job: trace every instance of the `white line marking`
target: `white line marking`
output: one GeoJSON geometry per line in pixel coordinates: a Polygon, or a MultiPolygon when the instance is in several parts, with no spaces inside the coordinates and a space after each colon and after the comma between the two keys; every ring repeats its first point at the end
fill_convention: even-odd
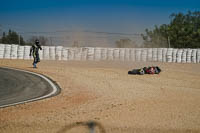
{"type": "Polygon", "coordinates": [[[51,86],[53,89],[54,90],[50,93],[44,96],[28,100],[26,100],[24,101],[11,104],[4,105],[0,106],[0,108],[11,106],[25,103],[34,101],[43,99],[49,97],[53,95],[57,92],[58,88],[55,86],[53,82],[44,76],[43,75],[28,71],[14,68],[2,67],[0,68],[4,68],[14,70],[20,71],[32,74],[40,77],[47,81],[51,86]]]}

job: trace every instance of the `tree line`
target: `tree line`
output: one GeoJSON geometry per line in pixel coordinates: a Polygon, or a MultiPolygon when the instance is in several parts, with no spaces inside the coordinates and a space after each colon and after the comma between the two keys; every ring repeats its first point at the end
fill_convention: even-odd
{"type": "Polygon", "coordinates": [[[30,38],[28,39],[30,40],[25,41],[23,37],[21,36],[16,32],[12,30],[9,30],[8,33],[4,32],[3,33],[2,37],[0,39],[0,43],[5,44],[18,44],[23,46],[24,45],[31,45],[36,41],[34,40],[39,39],[41,45],[47,45],[48,41],[48,38],[47,38],[43,36],[38,36],[40,37],[33,36],[30,38]]]}
{"type": "Polygon", "coordinates": [[[7,35],[4,31],[3,34],[2,38],[0,38],[0,43],[7,44],[19,44],[20,42],[20,45],[25,45],[26,43],[23,38],[23,37],[17,34],[17,32],[10,30],[9,30],[7,35]]]}
{"type": "Polygon", "coordinates": [[[153,30],[146,29],[146,34],[142,34],[142,36],[144,40],[144,46],[147,47],[164,47],[183,48],[200,48],[200,11],[195,11],[193,12],[189,11],[186,13],[174,13],[170,15],[171,22],[168,24],[163,24],[159,26],[155,26],[153,30]]]}

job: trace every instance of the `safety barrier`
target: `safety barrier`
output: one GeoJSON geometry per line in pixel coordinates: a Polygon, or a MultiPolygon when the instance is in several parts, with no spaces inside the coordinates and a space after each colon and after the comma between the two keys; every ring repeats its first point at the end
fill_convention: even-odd
{"type": "Polygon", "coordinates": [[[179,49],[177,53],[177,61],[175,62],[180,63],[181,63],[182,59],[182,57],[183,49],[179,49]]]}
{"type": "Polygon", "coordinates": [[[11,45],[11,54],[10,52],[11,56],[10,54],[11,59],[17,59],[17,55],[18,45],[13,45],[15,44],[11,45]]]}
{"type": "Polygon", "coordinates": [[[188,49],[187,52],[187,63],[191,63],[192,50],[193,49],[188,49]]]}
{"type": "MultiPolygon", "coordinates": [[[[55,46],[51,46],[50,48],[49,46],[49,59],[51,60],[55,60],[56,54],[56,50],[55,46]]],[[[47,55],[46,54],[46,56],[47,56],[47,55]]]]}
{"type": "Polygon", "coordinates": [[[161,62],[162,62],[163,58],[162,59],[163,55],[162,57],[163,48],[158,48],[157,54],[158,56],[158,61],[161,62]]]}
{"type": "Polygon", "coordinates": [[[30,60],[32,58],[28,55],[30,54],[30,50],[31,46],[24,46],[24,59],[26,60],[30,60]]]}
{"type": "MultiPolygon", "coordinates": [[[[97,61],[105,60],[114,61],[120,61],[141,62],[139,61],[145,62],[149,61],[150,62],[167,62],[172,63],[170,62],[177,63],[200,63],[200,49],[184,49],[162,48],[111,48],[89,47],[84,47],[78,48],[74,47],[52,46],[42,46],[42,50],[39,51],[41,61],[42,60],[66,60],[64,61],[73,60],[78,60],[86,61],[84,60],[97,61]]],[[[4,44],[0,44],[0,59],[22,59],[29,60],[34,58],[29,56],[31,46],[20,46],[12,44],[13,45],[4,44]]]]}
{"type": "Polygon", "coordinates": [[[65,47],[62,49],[62,60],[66,61],[69,60],[69,48],[65,47]]]}
{"type": "Polygon", "coordinates": [[[125,61],[129,61],[130,57],[130,49],[129,48],[125,48],[125,61]]]}
{"type": "MultiPolygon", "coordinates": [[[[152,52],[152,48],[148,48],[147,53],[147,59],[148,61],[152,61],[152,56],[153,58],[152,52]]],[[[160,54],[160,56],[161,56],[161,55],[160,54]]]]}
{"type": "MultiPolygon", "coordinates": [[[[74,51],[75,60],[80,61],[82,57],[82,48],[75,48],[73,49],[74,51]]],[[[94,51],[94,53],[95,53],[95,52],[94,51]]]]}
{"type": "Polygon", "coordinates": [[[94,60],[94,48],[92,47],[87,47],[87,59],[91,61],[94,60]]]}
{"type": "Polygon", "coordinates": [[[172,58],[173,48],[168,48],[167,51],[167,62],[172,62],[172,58]]]}
{"type": "Polygon", "coordinates": [[[112,48],[108,48],[107,51],[108,52],[107,55],[107,59],[109,60],[113,60],[114,58],[114,52],[113,54],[114,49],[112,48]]]}
{"type": "Polygon", "coordinates": [[[187,49],[183,49],[182,53],[181,60],[182,63],[186,63],[187,59],[187,49]]]}
{"type": "Polygon", "coordinates": [[[155,63],[157,61],[158,57],[157,51],[158,49],[157,48],[153,48],[152,51],[152,59],[155,63]]]}
{"type": "Polygon", "coordinates": [[[10,59],[11,53],[11,45],[5,45],[5,47],[4,51],[5,49],[4,54],[4,58],[6,59],[10,59]]]}
{"type": "Polygon", "coordinates": [[[102,52],[101,59],[102,60],[107,60],[107,48],[102,48],[101,51],[102,49],[101,54],[102,52]]]}
{"type": "Polygon", "coordinates": [[[167,62],[167,51],[168,49],[167,48],[163,48],[162,56],[163,62],[167,62]]]}
{"type": "Polygon", "coordinates": [[[197,49],[197,63],[200,63],[200,49],[197,49]]]}
{"type": "Polygon", "coordinates": [[[148,61],[147,60],[147,49],[143,48],[142,51],[141,56],[141,60],[144,62],[148,61]]]}
{"type": "Polygon", "coordinates": [[[123,48],[119,49],[119,59],[122,61],[126,60],[125,59],[125,50],[126,49],[123,48]]]}
{"type": "Polygon", "coordinates": [[[56,46],[55,52],[55,56],[56,60],[62,60],[62,51],[63,47],[61,46],[56,46]]]}
{"type": "Polygon", "coordinates": [[[135,59],[135,50],[136,49],[132,48],[130,50],[130,61],[133,61],[134,63],[135,59]]]}
{"type": "Polygon", "coordinates": [[[0,59],[4,58],[5,45],[4,44],[0,44],[0,59]]]}
{"type": "Polygon", "coordinates": [[[44,46],[43,51],[43,56],[44,60],[49,60],[50,58],[50,50],[48,46],[44,46]]]}
{"type": "MultiPolygon", "coordinates": [[[[86,59],[87,61],[87,57],[88,49],[87,48],[82,48],[82,51],[81,60],[85,61],[86,59]]],[[[101,57],[100,58],[101,60],[101,57]]]]}
{"type": "Polygon", "coordinates": [[[24,59],[24,46],[18,46],[17,53],[17,58],[20,59],[24,59]]]}
{"type": "Polygon", "coordinates": [[[192,52],[192,56],[191,60],[192,58],[192,63],[196,63],[197,54],[197,50],[195,49],[193,49],[192,52]]]}
{"type": "Polygon", "coordinates": [[[177,59],[177,53],[178,49],[173,49],[172,56],[172,62],[175,63],[177,59]]]}
{"type": "Polygon", "coordinates": [[[119,49],[115,48],[114,50],[113,48],[113,54],[115,62],[116,61],[120,59],[120,53],[119,49]]]}
{"type": "Polygon", "coordinates": [[[94,54],[94,58],[96,62],[97,61],[101,60],[101,48],[97,48],[99,47],[95,48],[94,54]]]}
{"type": "MultiPolygon", "coordinates": [[[[40,59],[43,60],[44,56],[43,55],[43,51],[41,50],[39,50],[40,59]]],[[[42,49],[44,49],[44,46],[41,46],[42,49]]]]}
{"type": "Polygon", "coordinates": [[[141,61],[141,49],[140,48],[136,48],[136,50],[135,57],[136,61],[141,61]]]}

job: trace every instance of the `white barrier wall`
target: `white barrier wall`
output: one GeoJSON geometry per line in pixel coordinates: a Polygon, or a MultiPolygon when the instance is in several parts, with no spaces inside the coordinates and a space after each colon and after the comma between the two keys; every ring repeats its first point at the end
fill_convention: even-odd
{"type": "Polygon", "coordinates": [[[197,49],[197,63],[200,63],[200,49],[197,49]]]}
{"type": "Polygon", "coordinates": [[[158,61],[161,62],[162,62],[162,59],[163,55],[162,57],[163,49],[164,48],[158,48],[157,53],[158,57],[158,61]]]}
{"type": "Polygon", "coordinates": [[[114,58],[114,52],[113,54],[114,49],[112,48],[108,48],[107,51],[107,59],[109,60],[113,60],[114,58]]]}
{"type": "Polygon", "coordinates": [[[187,52],[187,58],[186,61],[187,59],[187,63],[191,63],[192,50],[193,49],[188,49],[187,52]]]}
{"type": "Polygon", "coordinates": [[[125,59],[125,50],[126,49],[123,48],[119,49],[119,59],[122,61],[126,60],[125,59]]]}
{"type": "Polygon", "coordinates": [[[94,55],[95,61],[97,61],[101,60],[101,48],[95,48],[94,55]]]}
{"type": "Polygon", "coordinates": [[[141,49],[139,48],[136,49],[135,57],[136,61],[139,61],[137,62],[141,61],[141,49]]]}
{"type": "Polygon", "coordinates": [[[95,49],[92,47],[88,47],[87,50],[88,48],[87,53],[87,60],[91,60],[90,61],[94,60],[94,55],[95,49]]]}
{"type": "Polygon", "coordinates": [[[187,49],[183,49],[182,56],[181,57],[181,61],[182,63],[186,63],[187,59],[187,49]]]}
{"type": "Polygon", "coordinates": [[[192,63],[196,63],[197,53],[197,49],[193,49],[192,52],[192,63]]]}
{"type": "MultiPolygon", "coordinates": [[[[57,46],[42,46],[42,50],[39,51],[41,61],[42,60],[66,60],[64,61],[71,60],[82,60],[99,61],[103,60],[116,61],[127,61],[132,62],[136,61],[136,62],[140,61],[147,62],[145,61],[156,62],[164,62],[185,63],[200,63],[200,49],[184,49],[162,48],[111,48],[89,47],[83,47],[81,48],[57,46]]],[[[12,44],[13,45],[4,44],[0,44],[0,59],[22,59],[29,60],[34,58],[29,56],[31,46],[20,46],[12,44]]]]}
{"type": "Polygon", "coordinates": [[[167,62],[172,62],[172,58],[173,48],[168,48],[167,53],[167,62]]]}
{"type": "Polygon", "coordinates": [[[15,44],[11,45],[11,59],[17,59],[17,55],[18,45],[13,45],[15,44]]]}
{"type": "Polygon", "coordinates": [[[183,49],[179,49],[177,52],[177,58],[176,62],[179,63],[181,63],[182,57],[183,49]]]}
{"type": "Polygon", "coordinates": [[[5,46],[4,44],[0,44],[0,59],[4,58],[5,46]]]}
{"type": "Polygon", "coordinates": [[[146,62],[147,60],[147,49],[145,48],[142,49],[141,57],[141,61],[146,62]]]}
{"type": "Polygon", "coordinates": [[[158,49],[157,48],[153,48],[152,51],[152,60],[156,62],[158,58],[158,54],[157,51],[158,49]]]}
{"type": "MultiPolygon", "coordinates": [[[[78,61],[80,61],[82,56],[81,57],[82,53],[82,48],[75,48],[73,49],[74,51],[74,56],[75,58],[74,59],[78,61]]],[[[95,53],[95,52],[94,51],[94,53],[95,53]]]]}
{"type": "Polygon", "coordinates": [[[102,60],[107,60],[107,48],[102,48],[101,51],[102,49],[101,54],[102,52],[101,59],[102,60]]]}
{"type": "Polygon", "coordinates": [[[50,58],[50,54],[49,56],[50,52],[49,46],[44,46],[43,51],[43,56],[44,60],[49,60],[50,58]]]}
{"type": "Polygon", "coordinates": [[[56,46],[55,53],[56,55],[55,56],[56,60],[62,60],[62,51],[63,47],[61,46],[56,46]]]}
{"type": "Polygon", "coordinates": [[[167,48],[163,48],[162,56],[163,62],[166,62],[167,60],[167,48]]]}
{"type": "MultiPolygon", "coordinates": [[[[88,53],[88,49],[87,48],[82,48],[82,55],[81,55],[81,60],[82,60],[84,61],[87,60],[87,53],[88,53]]],[[[102,57],[100,57],[101,59],[102,57]]],[[[100,56],[102,56],[100,55],[100,56]]]]}
{"type": "Polygon", "coordinates": [[[66,48],[66,47],[62,49],[62,60],[67,61],[69,58],[69,48],[66,48]]]}
{"type": "Polygon", "coordinates": [[[135,50],[136,49],[132,48],[130,50],[130,61],[133,61],[134,63],[135,59],[135,50]]]}
{"type": "Polygon", "coordinates": [[[153,58],[152,52],[152,48],[148,48],[147,53],[147,59],[148,61],[152,61],[152,56],[153,58]]]}
{"type": "Polygon", "coordinates": [[[130,49],[129,48],[125,48],[125,61],[129,61],[130,59],[130,49]]]}
{"type": "Polygon", "coordinates": [[[56,47],[54,46],[50,46],[49,49],[49,59],[51,60],[55,60],[56,54],[56,47]]]}
{"type": "Polygon", "coordinates": [[[4,54],[4,58],[6,59],[10,59],[11,53],[11,45],[5,45],[4,51],[5,49],[4,54]]]}
{"type": "Polygon", "coordinates": [[[120,52],[118,48],[115,48],[113,51],[114,60],[116,61],[120,59],[120,52]]]}
{"type": "Polygon", "coordinates": [[[39,50],[40,60],[43,60],[44,59],[43,52],[44,46],[41,46],[42,50],[39,50]]]}
{"type": "Polygon", "coordinates": [[[173,49],[172,58],[172,62],[175,63],[177,59],[177,55],[178,49],[173,49]]]}
{"type": "Polygon", "coordinates": [[[28,55],[30,54],[30,50],[31,46],[24,46],[24,58],[22,59],[29,60],[32,58],[28,55]]]}
{"type": "Polygon", "coordinates": [[[20,59],[24,59],[24,46],[18,46],[17,54],[17,58],[20,59]]]}

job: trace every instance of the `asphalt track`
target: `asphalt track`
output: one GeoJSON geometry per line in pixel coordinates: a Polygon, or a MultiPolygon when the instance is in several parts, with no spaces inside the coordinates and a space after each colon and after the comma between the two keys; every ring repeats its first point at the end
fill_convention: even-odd
{"type": "Polygon", "coordinates": [[[50,97],[54,96],[60,93],[60,89],[59,86],[50,79],[45,76],[35,73],[27,71],[9,68],[0,68],[0,108],[24,103],[39,100],[50,97]]]}

